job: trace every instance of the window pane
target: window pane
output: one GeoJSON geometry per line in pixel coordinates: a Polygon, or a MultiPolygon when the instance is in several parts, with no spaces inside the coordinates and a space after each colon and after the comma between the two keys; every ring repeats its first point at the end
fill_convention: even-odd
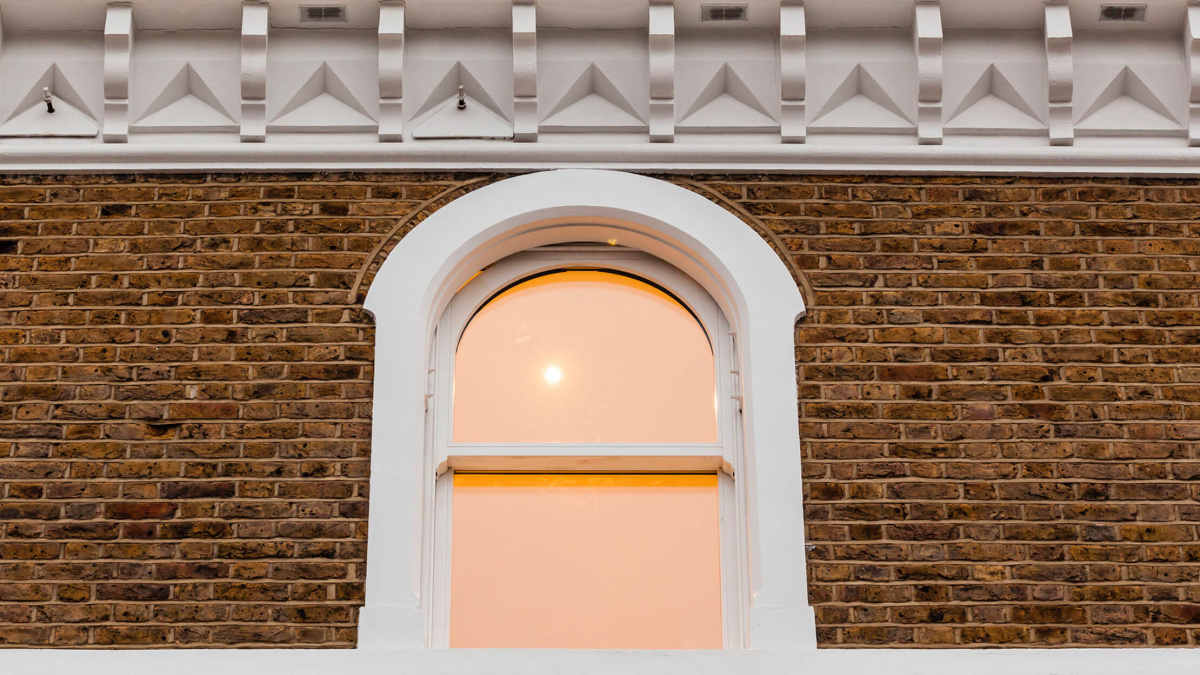
{"type": "Polygon", "coordinates": [[[456,350],[453,439],[458,442],[644,442],[699,443],[716,442],[714,359],[706,334],[696,319],[675,299],[647,283],[618,274],[598,271],[564,271],[534,278],[510,288],[485,305],[469,323],[456,350]]]}
{"type": "Polygon", "coordinates": [[[453,478],[450,647],[473,647],[677,649],[718,649],[722,647],[718,484],[716,475],[506,474],[459,474],[453,478]]]}

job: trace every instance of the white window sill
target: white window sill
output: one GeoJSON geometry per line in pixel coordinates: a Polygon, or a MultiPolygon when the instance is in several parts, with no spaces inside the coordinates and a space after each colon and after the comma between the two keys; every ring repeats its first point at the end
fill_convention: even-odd
{"type": "Polygon", "coordinates": [[[567,673],[582,675],[594,673],[676,673],[726,675],[737,673],[803,675],[851,675],[877,673],[892,675],[1093,675],[1153,675],[1200,672],[1200,649],[882,649],[697,651],[509,650],[25,650],[2,650],[3,672],[105,675],[209,675],[260,675],[266,671],[295,675],[349,673],[356,675],[437,673],[448,675],[567,673]]]}

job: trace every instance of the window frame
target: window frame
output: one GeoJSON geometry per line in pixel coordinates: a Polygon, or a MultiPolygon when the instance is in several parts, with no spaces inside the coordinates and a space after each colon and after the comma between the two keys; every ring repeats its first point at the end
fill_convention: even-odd
{"type": "Polygon", "coordinates": [[[425,409],[433,384],[428,362],[438,320],[451,299],[475,272],[515,253],[553,244],[614,241],[665,261],[701,285],[722,310],[737,337],[743,401],[748,571],[747,650],[816,649],[815,620],[808,600],[794,342],[795,323],[806,309],[795,280],[772,247],[744,222],[714,202],[683,187],[650,177],[605,170],[556,170],[509,178],[473,191],[441,207],[402,237],[372,280],[364,306],[376,321],[369,530],[365,601],[359,612],[359,649],[427,649],[431,646],[424,572],[433,545],[426,452],[429,434],[425,409]]]}
{"type": "Polygon", "coordinates": [[[429,398],[426,466],[435,468],[427,493],[431,495],[431,546],[424,565],[423,586],[428,598],[429,646],[447,649],[449,642],[453,479],[454,471],[615,472],[712,472],[719,477],[721,547],[720,552],[723,640],[724,649],[741,649],[746,641],[747,566],[745,485],[736,479],[742,465],[740,441],[741,405],[734,335],[718,305],[698,283],[674,267],[642,251],[609,244],[571,244],[524,251],[502,259],[473,276],[450,300],[437,326],[429,366],[434,388],[429,398]],[[452,440],[455,357],[460,340],[475,314],[506,288],[543,273],[571,269],[613,271],[632,275],[667,290],[696,317],[713,352],[717,434],[716,443],[463,443],[452,440]]]}

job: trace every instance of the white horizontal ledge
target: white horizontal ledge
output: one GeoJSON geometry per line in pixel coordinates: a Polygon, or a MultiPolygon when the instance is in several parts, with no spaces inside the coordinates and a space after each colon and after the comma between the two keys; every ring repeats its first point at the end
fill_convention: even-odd
{"type": "Polygon", "coordinates": [[[448,468],[458,471],[551,471],[692,472],[711,472],[721,470],[732,475],[732,469],[722,455],[722,447],[718,444],[588,444],[563,445],[541,444],[449,444],[447,458],[439,468],[439,474],[448,468]]]}
{"type": "Polygon", "coordinates": [[[1021,148],[932,146],[696,145],[632,143],[599,145],[563,143],[518,144],[483,141],[430,141],[410,144],[348,145],[219,144],[209,145],[105,145],[42,147],[0,145],[0,171],[29,173],[48,172],[210,171],[483,170],[514,171],[560,168],[600,168],[649,171],[918,173],[1067,175],[1074,174],[1101,174],[1163,176],[1200,174],[1200,148],[1177,147],[1143,148],[1038,147],[1021,148]]]}
{"type": "Polygon", "coordinates": [[[352,672],[358,675],[424,674],[525,675],[540,673],[571,673],[577,675],[612,673],[715,675],[742,673],[765,675],[884,673],[891,675],[1013,675],[1155,675],[1200,672],[1200,649],[1025,649],[974,649],[886,649],[791,651],[635,651],[627,652],[580,650],[236,650],[4,650],[4,672],[105,675],[158,675],[166,671],[176,675],[256,675],[267,670],[295,675],[325,675],[332,672],[352,672]]]}

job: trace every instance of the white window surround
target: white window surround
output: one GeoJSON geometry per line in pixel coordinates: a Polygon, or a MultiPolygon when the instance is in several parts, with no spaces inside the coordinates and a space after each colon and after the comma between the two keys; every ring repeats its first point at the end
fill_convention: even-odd
{"type": "Polygon", "coordinates": [[[428,645],[427,608],[421,604],[426,512],[435,466],[425,466],[425,401],[434,328],[452,297],[475,272],[515,253],[555,243],[611,240],[655,256],[686,274],[712,297],[738,336],[743,375],[745,476],[749,497],[750,556],[754,564],[748,622],[750,648],[815,648],[815,625],[807,597],[793,339],[794,322],[804,313],[803,298],[783,263],[760,237],[733,215],[697,194],[656,179],[610,171],[564,170],[517,177],[472,192],[434,213],[397,244],[372,284],[364,307],[377,319],[370,526],[366,601],[359,618],[359,649],[418,649],[428,645]]]}

